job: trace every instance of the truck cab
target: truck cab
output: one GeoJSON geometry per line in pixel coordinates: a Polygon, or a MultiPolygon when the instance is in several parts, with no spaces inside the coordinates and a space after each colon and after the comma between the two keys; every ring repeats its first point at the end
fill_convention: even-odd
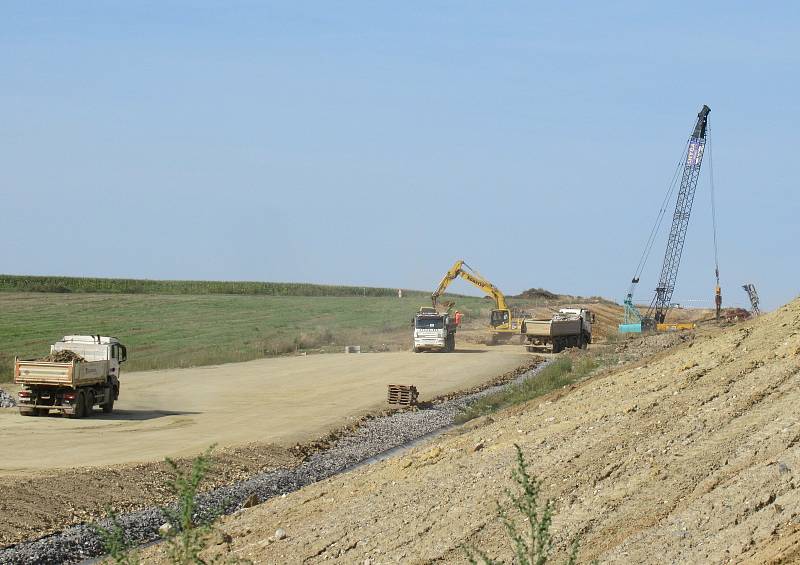
{"type": "Polygon", "coordinates": [[[448,312],[442,313],[433,308],[424,307],[414,316],[414,352],[418,353],[427,350],[436,350],[450,352],[455,350],[455,335],[457,327],[454,319],[448,312]]]}

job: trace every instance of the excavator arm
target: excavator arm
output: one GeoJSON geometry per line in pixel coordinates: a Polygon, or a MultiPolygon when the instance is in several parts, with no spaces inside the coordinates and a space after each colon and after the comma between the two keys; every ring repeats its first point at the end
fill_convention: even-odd
{"type": "Polygon", "coordinates": [[[495,309],[492,313],[491,325],[498,329],[506,329],[511,327],[511,315],[504,295],[498,288],[478,274],[475,270],[470,267],[462,260],[458,260],[454,264],[442,279],[437,288],[431,295],[433,307],[436,308],[439,296],[443,294],[454,279],[460,277],[475,286],[494,299],[495,303],[495,309]]]}

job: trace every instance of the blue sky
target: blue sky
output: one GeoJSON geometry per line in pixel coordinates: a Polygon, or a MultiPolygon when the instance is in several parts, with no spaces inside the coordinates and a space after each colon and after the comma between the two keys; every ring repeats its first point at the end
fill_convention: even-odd
{"type": "MultiPolygon", "coordinates": [[[[297,281],[432,289],[453,261],[462,257],[510,294],[533,286],[582,295],[602,295],[621,301],[678,158],[702,104],[710,105],[723,293],[727,304],[746,304],[742,282],[756,283],[765,306],[772,309],[798,295],[797,222],[798,70],[800,9],[796,3],[674,2],[658,7],[639,2],[502,3],[428,2],[383,3],[367,2],[5,2],[0,8],[0,132],[0,187],[2,202],[0,273],[297,281]]],[[[713,302],[713,256],[707,160],[695,203],[675,299],[713,302]]],[[[666,233],[661,234],[636,296],[648,302],[657,279],[666,233]]]]}

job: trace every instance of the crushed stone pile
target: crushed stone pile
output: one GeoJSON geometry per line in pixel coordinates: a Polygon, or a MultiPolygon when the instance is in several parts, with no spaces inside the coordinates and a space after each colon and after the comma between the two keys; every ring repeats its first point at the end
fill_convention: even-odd
{"type": "Polygon", "coordinates": [[[0,389],[0,408],[12,408],[16,406],[16,403],[14,397],[4,391],[5,390],[0,389]]]}
{"type": "Polygon", "coordinates": [[[75,361],[82,362],[87,360],[82,356],[70,350],[62,350],[48,355],[38,360],[44,362],[53,362],[66,363],[75,361]]]}

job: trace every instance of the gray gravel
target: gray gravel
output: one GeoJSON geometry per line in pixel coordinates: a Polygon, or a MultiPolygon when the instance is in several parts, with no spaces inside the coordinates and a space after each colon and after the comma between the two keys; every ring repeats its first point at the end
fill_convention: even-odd
{"type": "MultiPolygon", "coordinates": [[[[340,437],[329,450],[315,453],[295,469],[281,469],[255,475],[250,479],[219,488],[198,497],[198,519],[210,519],[219,514],[229,514],[241,508],[244,501],[253,495],[261,502],[275,496],[295,491],[306,485],[319,481],[361,464],[383,458],[412,443],[452,426],[456,415],[465,407],[479,398],[536,375],[547,363],[525,373],[510,383],[490,387],[482,391],[442,402],[420,410],[400,412],[366,421],[351,434],[340,437]]],[[[102,554],[102,547],[98,537],[88,525],[79,525],[34,541],[25,542],[0,550],[0,565],[29,563],[46,564],[76,563],[102,554]]],[[[158,528],[167,520],[159,508],[152,507],[123,515],[118,518],[125,531],[126,538],[140,545],[160,539],[158,528]]]]}
{"type": "Polygon", "coordinates": [[[5,392],[4,390],[0,389],[0,408],[12,408],[16,406],[16,402],[13,396],[5,392]]]}

